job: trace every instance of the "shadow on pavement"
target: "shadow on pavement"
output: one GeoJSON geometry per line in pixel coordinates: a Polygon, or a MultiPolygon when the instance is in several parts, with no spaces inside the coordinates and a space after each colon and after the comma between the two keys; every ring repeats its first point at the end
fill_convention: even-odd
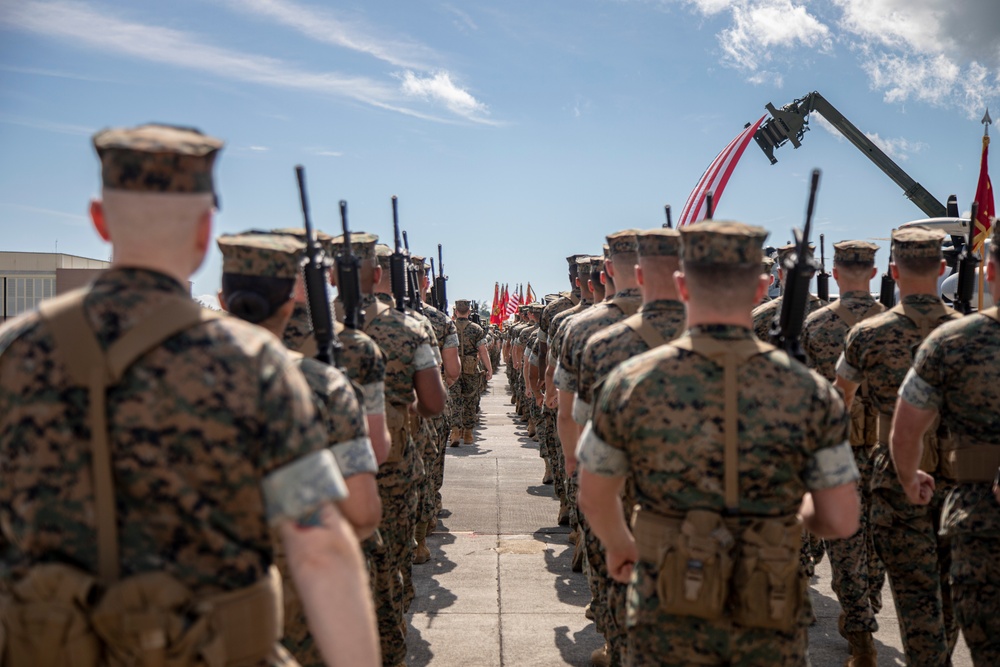
{"type": "Polygon", "coordinates": [[[581,573],[574,573],[571,569],[572,559],[574,548],[568,543],[564,534],[552,532],[554,528],[548,532],[537,531],[533,534],[533,538],[544,543],[549,547],[544,550],[544,557],[547,570],[555,576],[554,585],[558,601],[578,607],[583,611],[591,599],[591,592],[585,575],[581,573]]]}
{"type": "Polygon", "coordinates": [[[592,623],[570,636],[568,627],[562,626],[553,628],[555,645],[559,650],[564,663],[570,665],[591,665],[589,657],[592,651],[603,646],[603,637],[595,632],[592,623]]]}

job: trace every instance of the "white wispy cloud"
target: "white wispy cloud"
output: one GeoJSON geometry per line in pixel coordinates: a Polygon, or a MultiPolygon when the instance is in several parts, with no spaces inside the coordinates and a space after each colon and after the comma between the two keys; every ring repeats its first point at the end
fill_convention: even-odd
{"type": "Polygon", "coordinates": [[[33,118],[29,118],[0,114],[0,124],[4,124],[57,133],[78,136],[89,136],[95,133],[98,128],[33,118]]]}
{"type": "MultiPolygon", "coordinates": [[[[32,67],[25,67],[10,65],[0,64],[0,71],[37,76],[75,80],[89,82],[115,82],[111,79],[96,77],[81,73],[32,67]]],[[[0,20],[2,20],[2,14],[0,14],[0,20]]]]}
{"type": "MultiPolygon", "coordinates": [[[[805,45],[820,51],[828,51],[833,47],[829,28],[808,12],[804,5],[796,5],[790,0],[761,0],[753,2],[739,0],[728,4],[732,17],[732,25],[721,32],[718,37],[718,43],[724,55],[724,60],[743,69],[754,71],[771,60],[771,52],[778,47],[790,48],[805,45]]],[[[714,3],[708,7],[717,12],[714,3]]]]}
{"type": "Polygon", "coordinates": [[[469,14],[461,9],[451,4],[443,4],[442,9],[454,16],[453,24],[462,32],[466,33],[478,30],[478,26],[469,14]]]}
{"type": "MultiPolygon", "coordinates": [[[[192,69],[229,79],[276,87],[302,90],[346,98],[379,108],[427,120],[454,122],[431,111],[421,111],[406,104],[415,94],[404,86],[367,77],[333,72],[312,72],[295,67],[280,59],[216,46],[194,34],[175,29],[145,24],[114,17],[85,3],[62,0],[47,1],[29,0],[5,6],[0,12],[0,24],[16,29],[73,41],[93,49],[120,54],[172,66],[192,69]]],[[[446,77],[440,81],[426,84],[427,94],[417,96],[430,101],[443,102],[446,108],[464,120],[477,123],[497,124],[481,116],[487,108],[466,92],[456,88],[449,90],[450,77],[446,77]]]]}
{"type": "Polygon", "coordinates": [[[381,34],[357,18],[339,14],[325,8],[320,8],[288,0],[221,0],[234,11],[259,16],[294,29],[316,41],[366,54],[398,67],[426,70],[439,60],[439,56],[425,45],[403,38],[381,34]]]}
{"type": "Polygon", "coordinates": [[[23,211],[57,218],[68,221],[75,226],[86,226],[90,219],[85,215],[81,213],[73,213],[47,208],[21,204],[8,202],[0,202],[0,207],[5,207],[23,211]]]}
{"type": "MultiPolygon", "coordinates": [[[[907,161],[910,155],[921,152],[929,147],[925,142],[915,141],[902,137],[882,137],[877,133],[865,132],[865,136],[878,146],[887,155],[895,161],[907,161]]],[[[817,125],[835,137],[840,143],[848,140],[827,119],[820,114],[812,114],[810,118],[810,126],[817,125]]]]}
{"type": "Polygon", "coordinates": [[[445,72],[438,72],[424,76],[409,70],[402,73],[401,78],[403,92],[410,96],[440,102],[447,108],[458,115],[470,117],[488,113],[486,105],[479,101],[466,90],[458,86],[453,82],[449,73],[445,72]]]}

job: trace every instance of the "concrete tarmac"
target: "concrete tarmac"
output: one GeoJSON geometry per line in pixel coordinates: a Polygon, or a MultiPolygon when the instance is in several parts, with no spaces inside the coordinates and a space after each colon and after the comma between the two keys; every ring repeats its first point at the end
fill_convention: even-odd
{"type": "MultiPolygon", "coordinates": [[[[604,642],[584,613],[591,596],[585,576],[571,572],[572,551],[567,542],[569,528],[557,526],[558,501],[553,497],[552,486],[540,483],[545,468],[536,443],[527,437],[525,425],[515,420],[502,366],[482,400],[482,413],[474,444],[448,448],[443,491],[444,512],[436,531],[426,539],[433,558],[428,563],[412,566],[416,594],[409,615],[408,666],[480,667],[590,665],[590,653],[604,642]]],[[[810,587],[817,623],[810,631],[810,659],[813,667],[840,667],[848,657],[848,647],[836,629],[840,607],[830,587],[829,560],[823,559],[810,587]]],[[[886,584],[876,643],[880,666],[906,665],[890,589],[886,584]]],[[[953,667],[971,667],[972,661],[961,637],[953,657],[953,667]]]]}

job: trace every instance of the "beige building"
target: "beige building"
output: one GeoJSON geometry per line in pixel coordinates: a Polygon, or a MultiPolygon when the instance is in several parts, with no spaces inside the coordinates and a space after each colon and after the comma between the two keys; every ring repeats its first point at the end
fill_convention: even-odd
{"type": "Polygon", "coordinates": [[[6,320],[33,309],[42,301],[88,283],[102,271],[110,267],[110,262],[61,253],[0,251],[0,315],[6,320]]]}

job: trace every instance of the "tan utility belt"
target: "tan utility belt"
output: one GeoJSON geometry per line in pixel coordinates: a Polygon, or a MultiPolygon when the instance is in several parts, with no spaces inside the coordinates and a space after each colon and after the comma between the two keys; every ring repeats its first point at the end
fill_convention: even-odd
{"type": "MultiPolygon", "coordinates": [[[[950,450],[954,447],[950,437],[943,437],[938,434],[939,418],[935,420],[924,437],[922,455],[918,468],[929,474],[935,474],[947,479],[954,479],[954,472],[950,463],[950,450]]],[[[890,446],[891,427],[893,415],[888,413],[878,413],[878,441],[888,447],[890,446]]]]}
{"type": "Polygon", "coordinates": [[[75,667],[241,667],[255,665],[273,656],[284,626],[280,575],[275,567],[254,584],[237,590],[199,597],[167,572],[153,572],[130,576],[109,586],[96,603],[91,604],[97,590],[97,579],[74,567],[60,564],[45,564],[34,567],[0,599],[0,616],[3,622],[5,646],[0,646],[3,664],[12,667],[32,667],[42,665],[71,665],[75,667]]]}
{"type": "Polygon", "coordinates": [[[965,437],[953,436],[954,448],[948,451],[946,455],[952,474],[952,479],[960,483],[992,482],[1000,468],[1000,444],[979,442],[965,437]]]}
{"type": "Polygon", "coordinates": [[[744,627],[791,631],[798,622],[805,599],[805,582],[800,573],[799,556],[802,540],[802,523],[796,515],[753,519],[744,527],[747,518],[725,517],[714,511],[692,510],[683,515],[665,516],[637,507],[633,515],[632,528],[641,560],[657,568],[657,589],[661,610],[666,613],[715,620],[727,616],[744,627]]]}

